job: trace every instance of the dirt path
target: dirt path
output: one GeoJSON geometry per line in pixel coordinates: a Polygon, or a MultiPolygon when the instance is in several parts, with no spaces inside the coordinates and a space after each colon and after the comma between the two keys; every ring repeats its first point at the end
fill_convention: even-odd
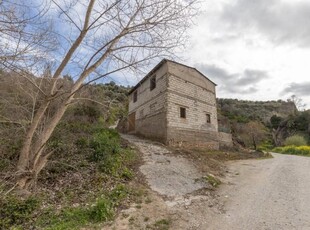
{"type": "Polygon", "coordinates": [[[162,144],[146,140],[143,140],[131,135],[123,135],[124,138],[137,147],[143,155],[144,164],[139,168],[143,174],[150,189],[147,194],[149,202],[145,202],[138,205],[135,204],[127,210],[123,210],[114,223],[105,229],[115,229],[119,230],[136,229],[169,229],[200,229],[204,229],[210,222],[213,215],[217,215],[221,210],[213,194],[206,188],[210,188],[210,184],[200,179],[205,175],[200,172],[190,160],[183,157],[174,155],[162,144]]]}
{"type": "Polygon", "coordinates": [[[274,158],[266,160],[249,160],[234,162],[230,164],[229,169],[230,173],[227,177],[228,184],[221,187],[219,194],[225,202],[224,208],[226,213],[218,215],[207,229],[264,229],[268,230],[275,229],[279,230],[283,229],[287,229],[291,230],[295,229],[302,230],[310,230],[310,158],[297,156],[274,154],[274,158]]]}
{"type": "Polygon", "coordinates": [[[113,224],[108,229],[168,229],[189,230],[228,230],[249,229],[254,230],[293,229],[310,230],[310,158],[275,154],[273,159],[236,161],[229,163],[226,177],[222,179],[223,183],[216,192],[212,192],[208,189],[211,185],[199,179],[204,176],[189,159],[171,154],[165,146],[157,143],[137,138],[128,134],[123,137],[136,146],[143,154],[144,163],[140,168],[149,187],[147,202],[136,205],[122,212],[113,224]]]}

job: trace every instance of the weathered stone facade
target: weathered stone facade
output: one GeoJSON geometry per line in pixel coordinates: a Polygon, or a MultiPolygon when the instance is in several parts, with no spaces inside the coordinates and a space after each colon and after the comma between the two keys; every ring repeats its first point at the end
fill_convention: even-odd
{"type": "Polygon", "coordinates": [[[139,134],[149,138],[155,139],[170,145],[201,145],[216,149],[222,144],[227,145],[231,145],[231,134],[219,134],[218,129],[215,86],[216,85],[196,69],[168,60],[164,59],[129,92],[129,132],[139,134]],[[222,143],[221,139],[226,139],[222,143]]]}

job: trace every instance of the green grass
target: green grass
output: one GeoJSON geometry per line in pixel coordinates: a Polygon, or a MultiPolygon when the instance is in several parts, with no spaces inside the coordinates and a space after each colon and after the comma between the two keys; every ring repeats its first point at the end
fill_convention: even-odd
{"type": "Polygon", "coordinates": [[[277,147],[272,150],[274,152],[286,154],[296,155],[309,156],[310,156],[310,146],[286,146],[284,147],[277,147]]]}
{"type": "MultiPolygon", "coordinates": [[[[134,178],[135,174],[134,170],[139,160],[137,153],[133,150],[127,147],[127,143],[122,141],[119,135],[116,131],[90,124],[85,125],[78,123],[76,125],[73,130],[80,128],[86,132],[85,135],[78,130],[76,140],[69,141],[64,141],[56,135],[49,144],[49,148],[57,150],[50,163],[45,169],[40,176],[40,180],[38,184],[39,191],[36,195],[39,199],[31,197],[27,199],[23,199],[12,194],[12,196],[0,197],[0,229],[33,229],[31,228],[55,230],[88,228],[93,229],[102,225],[103,223],[114,219],[119,209],[126,207],[131,202],[141,205],[146,192],[138,186],[134,187],[128,183],[134,178]],[[41,192],[40,188],[47,188],[47,192],[41,192]],[[76,174],[80,175],[78,179],[74,178],[76,174]],[[60,183],[59,180],[64,180],[64,183],[60,183]],[[49,184],[56,185],[57,189],[49,184]],[[66,145],[63,143],[71,143],[66,145]]],[[[0,166],[6,167],[9,162],[0,159],[0,166]]],[[[0,182],[0,191],[5,189],[0,182]]]]}
{"type": "Polygon", "coordinates": [[[123,201],[134,193],[126,186],[122,184],[119,184],[111,191],[104,194],[93,203],[87,206],[71,207],[65,207],[59,212],[53,209],[49,209],[44,212],[39,218],[37,222],[40,227],[45,229],[54,230],[79,229],[84,226],[91,226],[97,223],[105,222],[113,219],[115,216],[117,208],[123,203],[123,201]]]}
{"type": "Polygon", "coordinates": [[[39,200],[33,197],[31,197],[22,200],[17,198],[13,196],[9,196],[5,197],[1,197],[0,202],[0,229],[15,229],[22,228],[22,225],[26,222],[31,222],[36,210],[39,206],[40,202],[39,200]]]}

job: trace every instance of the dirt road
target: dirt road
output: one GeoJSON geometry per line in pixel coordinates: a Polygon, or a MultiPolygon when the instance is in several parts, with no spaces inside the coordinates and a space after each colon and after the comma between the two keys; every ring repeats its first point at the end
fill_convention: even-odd
{"type": "Polygon", "coordinates": [[[191,160],[179,155],[173,155],[166,147],[161,144],[128,135],[122,136],[137,147],[142,154],[144,162],[140,169],[148,185],[147,202],[132,205],[129,209],[123,210],[114,223],[104,229],[132,230],[139,229],[165,229],[190,230],[298,230],[310,230],[310,158],[304,157],[275,154],[273,159],[262,159],[235,161],[228,163],[225,177],[221,179],[223,183],[216,191],[209,191],[208,184],[200,180],[204,175],[191,160]],[[159,223],[167,225],[159,227],[159,223]]]}
{"type": "Polygon", "coordinates": [[[294,229],[303,230],[310,229],[310,158],[297,156],[274,154],[274,158],[265,160],[247,160],[230,163],[229,168],[229,173],[227,177],[226,185],[222,186],[219,192],[220,198],[224,203],[224,213],[215,216],[211,225],[205,229],[262,229],[266,230],[277,229],[277,230],[286,229],[290,230],[294,229]]]}

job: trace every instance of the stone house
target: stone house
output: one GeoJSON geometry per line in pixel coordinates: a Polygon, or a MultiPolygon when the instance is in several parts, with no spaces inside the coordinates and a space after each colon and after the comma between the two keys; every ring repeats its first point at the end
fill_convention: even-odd
{"type": "Polygon", "coordinates": [[[218,127],[215,86],[217,85],[196,69],[167,59],[164,59],[152,69],[129,93],[129,103],[128,132],[144,136],[148,138],[157,140],[169,145],[195,145],[206,146],[214,149],[218,149],[220,145],[232,145],[231,135],[218,132],[218,127]]]}

